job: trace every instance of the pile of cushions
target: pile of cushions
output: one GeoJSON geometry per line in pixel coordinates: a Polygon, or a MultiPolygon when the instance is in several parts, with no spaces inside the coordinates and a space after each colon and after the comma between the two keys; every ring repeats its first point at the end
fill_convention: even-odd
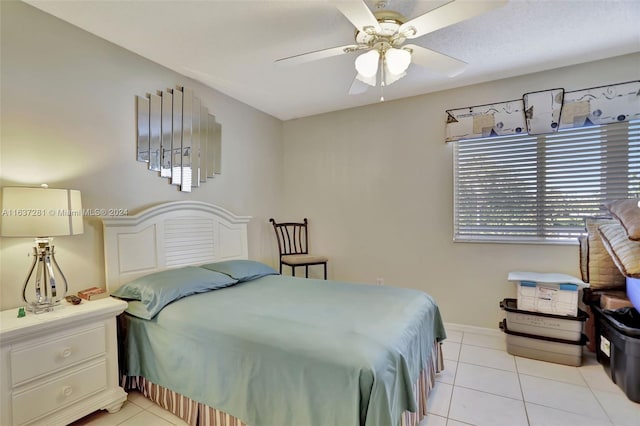
{"type": "Polygon", "coordinates": [[[627,277],[640,278],[640,208],[638,205],[638,200],[632,199],[614,201],[606,204],[607,208],[613,217],[617,219],[619,223],[603,225],[598,228],[601,238],[614,262],[623,275],[627,277]]]}
{"type": "Polygon", "coordinates": [[[582,276],[583,281],[589,282],[592,290],[609,290],[613,289],[626,290],[629,298],[633,304],[635,297],[634,287],[638,287],[638,301],[633,305],[640,308],[640,208],[638,204],[638,199],[625,199],[608,202],[605,206],[611,217],[607,218],[585,218],[585,224],[588,235],[580,240],[580,256],[582,276]]]}

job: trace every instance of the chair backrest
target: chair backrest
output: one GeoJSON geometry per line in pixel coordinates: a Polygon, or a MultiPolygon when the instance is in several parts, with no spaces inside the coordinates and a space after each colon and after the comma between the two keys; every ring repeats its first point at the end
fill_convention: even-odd
{"type": "Polygon", "coordinates": [[[303,222],[300,223],[296,222],[278,223],[272,218],[268,220],[272,223],[277,237],[280,255],[301,254],[308,254],[308,241],[307,218],[304,218],[303,222]]]}

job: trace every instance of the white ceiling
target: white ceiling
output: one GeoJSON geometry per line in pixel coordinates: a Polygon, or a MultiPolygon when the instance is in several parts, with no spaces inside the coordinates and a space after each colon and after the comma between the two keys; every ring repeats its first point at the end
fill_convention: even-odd
{"type": "MultiPolygon", "coordinates": [[[[273,64],[277,59],[311,51],[354,43],[354,27],[338,10],[333,1],[291,0],[237,0],[233,1],[211,0],[25,0],[29,4],[202,83],[267,113],[284,120],[379,102],[380,88],[371,88],[361,95],[348,95],[355,74],[354,61],[358,52],[289,67],[273,64]]],[[[640,0],[511,0],[508,4],[485,14],[426,35],[411,42],[467,62],[469,67],[462,74],[449,78],[413,64],[403,79],[385,88],[384,98],[390,100],[640,51],[640,0]]],[[[387,7],[412,19],[448,1],[390,0],[387,7]]],[[[375,1],[367,0],[369,7],[375,11],[375,1]]]]}

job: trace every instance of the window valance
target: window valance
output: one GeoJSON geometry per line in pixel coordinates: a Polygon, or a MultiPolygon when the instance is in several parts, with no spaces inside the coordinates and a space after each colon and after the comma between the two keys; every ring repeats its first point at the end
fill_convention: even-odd
{"type": "Polygon", "coordinates": [[[452,142],[461,140],[522,134],[536,135],[554,133],[561,129],[573,128],[614,123],[640,119],[640,80],[567,92],[561,88],[525,93],[521,99],[491,104],[447,110],[446,133],[446,142],[452,142]]]}

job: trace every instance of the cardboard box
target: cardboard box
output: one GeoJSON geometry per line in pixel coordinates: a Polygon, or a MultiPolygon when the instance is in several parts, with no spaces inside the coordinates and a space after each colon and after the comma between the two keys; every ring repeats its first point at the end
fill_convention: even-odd
{"type": "Polygon", "coordinates": [[[625,296],[619,296],[603,293],[600,299],[600,308],[603,309],[615,310],[620,308],[629,307],[633,306],[630,300],[625,296]]]}

